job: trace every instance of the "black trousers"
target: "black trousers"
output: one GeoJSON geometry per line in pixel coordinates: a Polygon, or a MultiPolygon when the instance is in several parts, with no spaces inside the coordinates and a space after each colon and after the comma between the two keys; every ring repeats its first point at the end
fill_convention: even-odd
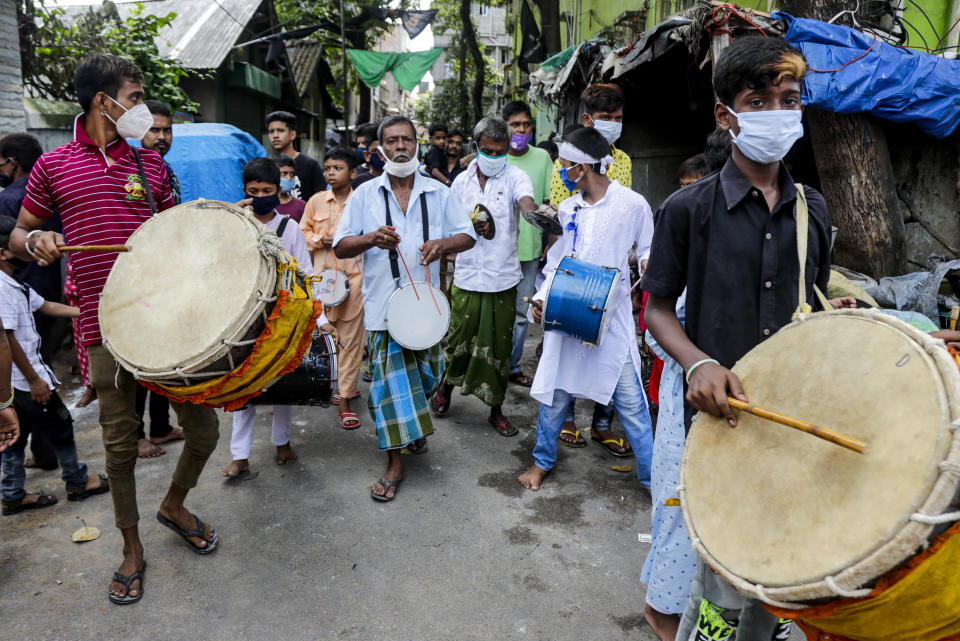
{"type": "Polygon", "coordinates": [[[140,419],[138,430],[138,439],[146,438],[144,421],[148,395],[149,399],[150,433],[151,438],[161,438],[169,434],[172,430],[169,419],[170,404],[167,398],[155,392],[151,392],[142,386],[138,385],[136,395],[136,412],[140,419]]]}

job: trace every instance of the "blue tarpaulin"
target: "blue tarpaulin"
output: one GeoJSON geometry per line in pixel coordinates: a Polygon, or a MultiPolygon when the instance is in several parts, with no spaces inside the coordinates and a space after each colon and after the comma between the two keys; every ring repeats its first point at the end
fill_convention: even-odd
{"type": "Polygon", "coordinates": [[[865,112],[897,122],[911,123],[933,136],[943,138],[951,134],[960,122],[960,60],[949,60],[928,53],[897,47],[875,39],[874,35],[812,19],[796,18],[784,13],[774,13],[772,17],[786,22],[789,28],[784,38],[803,52],[811,69],[805,78],[803,99],[807,105],[835,113],[854,113],[865,112]]]}
{"type": "MultiPolygon", "coordinates": [[[[251,158],[267,156],[265,149],[254,137],[232,125],[220,123],[186,123],[173,125],[173,140],[170,150],[165,157],[180,181],[183,202],[204,198],[232,202],[241,201],[243,192],[242,169],[251,158]]],[[[128,140],[132,144],[139,146],[140,141],[128,140]]]]}

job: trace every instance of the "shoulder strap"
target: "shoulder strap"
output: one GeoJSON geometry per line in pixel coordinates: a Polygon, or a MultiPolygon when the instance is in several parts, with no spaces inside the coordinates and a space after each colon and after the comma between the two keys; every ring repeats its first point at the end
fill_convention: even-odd
{"type": "Polygon", "coordinates": [[[276,234],[278,237],[282,239],[286,227],[290,220],[288,216],[284,215],[280,215],[282,219],[277,229],[276,234]]]}
{"type": "MultiPolygon", "coordinates": [[[[797,247],[799,264],[798,293],[798,305],[792,319],[796,320],[800,314],[808,314],[812,312],[812,307],[806,302],[805,269],[809,230],[809,210],[803,185],[796,182],[797,196],[795,212],[796,222],[797,247]]],[[[814,291],[824,310],[831,310],[832,306],[817,285],[814,285],[814,291]]]]}
{"type": "Polygon", "coordinates": [[[420,205],[422,220],[422,230],[424,245],[429,239],[429,219],[426,199],[425,192],[421,192],[420,197],[420,205]]]}
{"type": "MultiPolygon", "coordinates": [[[[398,252],[397,248],[391,248],[388,252],[390,263],[392,277],[399,287],[400,275],[398,260],[398,252]]],[[[385,210],[385,224],[388,226],[393,226],[389,203],[389,196],[386,189],[383,189],[382,192],[384,200],[385,210]]]]}
{"type": "Polygon", "coordinates": [[[133,152],[137,163],[140,178],[145,189],[148,203],[152,216],[157,215],[157,211],[150,187],[145,175],[141,157],[138,148],[130,146],[133,152]]]}

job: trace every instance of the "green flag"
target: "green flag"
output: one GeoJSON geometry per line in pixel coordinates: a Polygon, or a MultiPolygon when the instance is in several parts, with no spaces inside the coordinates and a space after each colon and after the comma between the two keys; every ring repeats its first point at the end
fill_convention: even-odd
{"type": "Polygon", "coordinates": [[[422,79],[442,52],[442,48],[435,48],[427,51],[417,52],[388,53],[354,49],[347,49],[358,74],[365,84],[371,87],[377,87],[389,70],[397,82],[402,88],[408,91],[412,91],[422,79]]]}

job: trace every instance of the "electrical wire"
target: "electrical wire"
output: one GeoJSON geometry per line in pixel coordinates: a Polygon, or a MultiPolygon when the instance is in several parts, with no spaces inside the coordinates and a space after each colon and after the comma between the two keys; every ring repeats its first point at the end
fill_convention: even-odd
{"type": "Polygon", "coordinates": [[[957,19],[938,41],[935,50],[940,50],[939,48],[942,42],[947,38],[950,33],[960,22],[960,15],[957,19]]]}
{"type": "Polygon", "coordinates": [[[870,47],[860,55],[852,59],[836,69],[824,70],[816,69],[808,66],[808,70],[818,73],[829,73],[838,72],[842,70],[853,63],[862,59],[870,53],[879,41],[879,39],[876,33],[871,32],[874,36],[874,40],[870,47]]]}
{"type": "Polygon", "coordinates": [[[711,24],[705,27],[709,32],[726,24],[731,16],[735,15],[739,18],[759,31],[764,36],[768,35],[763,29],[749,18],[738,11],[734,6],[728,5],[722,5],[713,9],[711,16],[711,24]],[[727,15],[721,20],[717,21],[717,12],[726,9],[727,15]]]}
{"type": "Polygon", "coordinates": [[[221,4],[220,0],[213,0],[215,4],[229,16],[230,18],[244,29],[247,28],[245,24],[241,22],[232,14],[221,4]]]}
{"type": "Polygon", "coordinates": [[[901,16],[897,18],[903,25],[907,25],[918,35],[923,42],[924,47],[904,45],[910,48],[921,48],[928,51],[931,51],[927,42],[920,31],[911,23],[907,20],[901,16]]]}
{"type": "Polygon", "coordinates": [[[924,17],[928,23],[934,35],[938,37],[938,46],[942,38],[933,23],[929,16],[923,8],[914,0],[908,0],[924,17]]]}

